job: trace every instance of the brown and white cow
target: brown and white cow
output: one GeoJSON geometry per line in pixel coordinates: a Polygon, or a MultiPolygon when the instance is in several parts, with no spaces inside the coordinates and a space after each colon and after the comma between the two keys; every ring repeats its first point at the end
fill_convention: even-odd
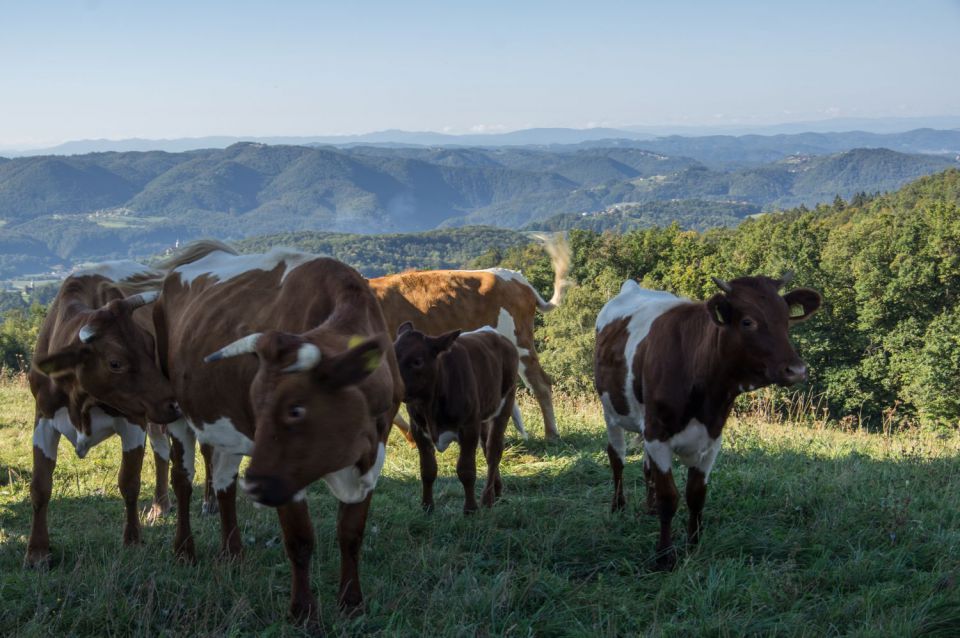
{"type": "MultiPolygon", "coordinates": [[[[553,409],[551,381],[540,365],[534,343],[534,319],[537,312],[545,313],[560,305],[569,283],[567,279],[570,262],[570,248],[561,236],[543,240],[554,270],[554,291],[551,300],[545,301],[521,273],[509,269],[411,271],[370,280],[370,285],[381,304],[389,333],[394,335],[400,325],[409,321],[428,334],[438,334],[458,329],[473,330],[487,325],[496,327],[515,347],[519,355],[519,374],[525,385],[531,389],[542,411],[546,438],[559,437],[553,409]]],[[[514,415],[517,428],[526,436],[517,410],[514,415]]]]}
{"type": "Polygon", "coordinates": [[[437,336],[429,336],[418,330],[408,321],[399,327],[394,347],[405,389],[404,400],[411,418],[412,430],[419,453],[422,484],[422,507],[429,512],[434,508],[433,487],[437,474],[435,450],[444,452],[452,441],[460,442],[457,475],[465,490],[464,514],[476,512],[478,508],[475,496],[476,468],[476,449],[479,442],[487,463],[487,477],[481,500],[484,506],[491,507],[503,491],[499,468],[504,446],[504,434],[515,400],[518,363],[516,348],[508,339],[489,326],[467,333],[456,330],[437,336]]]}
{"type": "MultiPolygon", "coordinates": [[[[41,328],[28,377],[36,408],[31,489],[33,521],[25,559],[27,566],[43,564],[50,558],[50,548],[46,514],[52,490],[52,481],[61,434],[72,444],[81,459],[91,448],[112,435],[119,434],[123,453],[118,481],[127,514],[122,538],[126,545],[140,542],[140,527],[137,508],[146,435],[145,422],[168,423],[179,416],[171,386],[156,365],[153,334],[149,311],[145,306],[156,298],[157,291],[131,292],[141,289],[158,274],[135,262],[108,262],[66,278],[41,328]]],[[[165,437],[151,437],[159,463],[166,450],[165,437]]]]}
{"type": "Polygon", "coordinates": [[[359,552],[371,496],[384,462],[386,438],[402,397],[402,386],[380,309],[365,280],[355,270],[333,259],[276,248],[267,254],[241,255],[220,251],[170,271],[154,310],[161,364],[170,378],[185,418],[168,426],[173,435],[172,476],[178,511],[175,549],[182,557],[196,559],[189,514],[195,440],[213,448],[213,485],[217,495],[222,528],[222,552],[234,556],[242,552],[235,505],[238,466],[243,455],[252,455],[243,488],[258,502],[277,507],[287,554],[293,569],[291,612],[297,618],[316,618],[318,607],[309,585],[309,567],[315,539],[303,491],[310,482],[322,478],[340,502],[336,529],[341,552],[340,606],[354,608],[362,602],[358,573],[359,552]]]}
{"type": "Polygon", "coordinates": [[[699,538],[707,482],[721,445],[721,432],[738,394],[772,384],[788,386],[806,378],[807,369],[788,339],[788,327],[811,316],[821,305],[820,293],[802,287],[781,296],[778,291],[790,278],[776,279],[757,276],[715,281],[722,290],[705,302],[694,302],[663,292],[643,289],[631,279],[622,285],[620,293],[605,305],[598,316],[594,364],[595,385],[603,407],[608,436],[608,452],[614,479],[613,511],[625,508],[622,474],[626,455],[625,430],[642,434],[644,442],[644,473],[647,490],[647,507],[658,514],[661,527],[657,547],[657,565],[669,569],[676,560],[671,538],[671,522],[677,508],[678,493],[671,473],[674,455],[689,469],[685,496],[689,507],[688,542],[695,545],[699,538]]]}

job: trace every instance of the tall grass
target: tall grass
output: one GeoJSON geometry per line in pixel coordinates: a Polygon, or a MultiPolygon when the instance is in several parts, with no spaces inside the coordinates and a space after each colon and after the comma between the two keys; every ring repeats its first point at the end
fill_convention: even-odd
{"type": "MultiPolygon", "coordinates": [[[[860,428],[836,428],[816,416],[785,420],[759,406],[741,413],[726,429],[723,452],[711,477],[702,544],[692,549],[682,543],[686,509],[681,505],[674,534],[681,553],[676,571],[664,574],[651,569],[658,523],[639,511],[643,496],[639,454],[631,457],[626,471],[627,513],[609,513],[611,488],[603,423],[596,400],[560,396],[557,403],[562,442],[545,445],[534,404],[524,396],[520,402],[532,439],[524,443],[511,431],[503,464],[505,496],[492,510],[468,518],[461,515],[462,491],[454,473],[456,450],[441,454],[434,514],[420,511],[417,456],[399,436],[392,436],[384,475],[375,495],[362,552],[361,575],[367,602],[364,615],[345,619],[334,610],[338,561],[333,518],[336,503],[321,485],[311,487],[308,496],[317,534],[312,585],[323,607],[322,628],[331,635],[531,636],[716,635],[863,636],[956,635],[960,625],[960,437],[956,432],[937,433],[913,429],[873,433],[860,428]]],[[[285,620],[290,575],[274,514],[240,500],[239,513],[246,554],[240,563],[218,561],[218,520],[199,516],[198,488],[194,502],[199,565],[181,565],[172,560],[173,518],[144,530],[144,546],[125,548],[120,543],[122,509],[116,485],[118,442],[107,442],[81,461],[62,445],[49,516],[55,563],[46,573],[20,568],[30,522],[29,492],[32,401],[22,380],[0,383],[0,635],[299,635],[304,631],[285,620]]],[[[152,488],[153,462],[147,458],[141,501],[146,505],[152,488]]]]}

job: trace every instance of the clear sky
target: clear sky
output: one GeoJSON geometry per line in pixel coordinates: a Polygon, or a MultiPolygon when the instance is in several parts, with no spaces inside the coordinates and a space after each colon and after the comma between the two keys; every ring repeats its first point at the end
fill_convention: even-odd
{"type": "Polygon", "coordinates": [[[393,128],[455,132],[509,130],[537,126],[760,124],[838,117],[960,115],[960,0],[843,0],[784,2],[773,0],[524,2],[517,0],[419,2],[415,0],[314,2],[51,0],[0,0],[0,146],[32,147],[83,138],[310,135],[354,133],[393,128]]]}

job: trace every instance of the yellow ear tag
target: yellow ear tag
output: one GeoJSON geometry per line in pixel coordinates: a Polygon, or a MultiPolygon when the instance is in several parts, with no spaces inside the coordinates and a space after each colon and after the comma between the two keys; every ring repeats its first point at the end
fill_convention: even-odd
{"type": "Polygon", "coordinates": [[[348,349],[354,348],[358,346],[365,341],[365,337],[358,335],[352,335],[348,341],[348,349]]]}
{"type": "Polygon", "coordinates": [[[365,361],[365,368],[369,371],[374,371],[379,366],[381,359],[381,355],[380,351],[376,350],[371,350],[364,355],[365,361]]]}
{"type": "Polygon", "coordinates": [[[790,310],[789,314],[790,318],[798,318],[803,317],[806,313],[805,308],[800,304],[795,304],[790,306],[790,310]]]}

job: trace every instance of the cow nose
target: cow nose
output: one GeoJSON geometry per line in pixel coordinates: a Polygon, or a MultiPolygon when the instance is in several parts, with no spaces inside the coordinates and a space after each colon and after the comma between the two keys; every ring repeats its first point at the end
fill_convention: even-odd
{"type": "Polygon", "coordinates": [[[803,363],[799,363],[795,364],[788,364],[784,370],[784,376],[789,382],[794,383],[802,381],[807,378],[807,366],[803,363]]]}
{"type": "Polygon", "coordinates": [[[277,477],[252,475],[248,472],[240,482],[241,488],[256,502],[268,506],[275,507],[284,504],[289,501],[292,494],[286,487],[285,482],[277,477]]]}

